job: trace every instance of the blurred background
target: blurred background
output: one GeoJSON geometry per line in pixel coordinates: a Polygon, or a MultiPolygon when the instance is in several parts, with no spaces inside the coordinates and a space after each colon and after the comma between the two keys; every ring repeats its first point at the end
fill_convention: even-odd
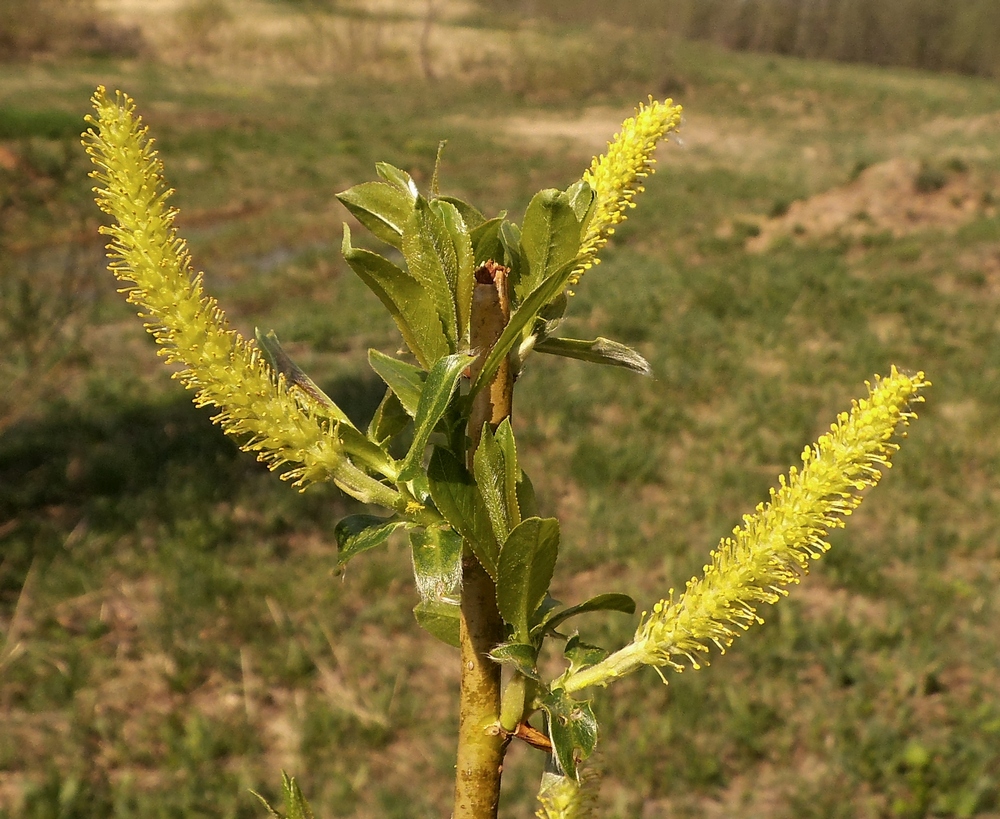
{"type": "MultiPolygon", "coordinates": [[[[361,424],[382,396],[365,351],[398,349],[394,324],[338,256],[345,212],[332,194],[373,177],[376,160],[406,168],[426,190],[442,138],[441,190],[518,221],[535,190],[570,185],[647,95],[682,102],[686,118],[627,222],[571,300],[566,335],[615,338],[638,348],[653,366],[653,379],[535,355],[518,384],[514,417],[520,452],[546,513],[561,517],[564,543],[553,590],[568,605],[605,590],[630,593],[644,609],[701,569],[708,553],[878,371],[924,369],[935,384],[891,471],[800,587],[712,666],[668,679],[644,671],[599,694],[601,817],[1000,817],[1000,546],[997,535],[1000,390],[1000,152],[1000,8],[994,0],[636,0],[625,2],[402,0],[0,0],[0,616],[0,817],[263,817],[251,788],[273,800],[282,767],[297,777],[319,816],[429,818],[450,813],[458,656],[415,626],[409,555],[403,540],[358,558],[337,574],[333,525],[358,507],[333,489],[297,494],[227,440],[157,361],[154,347],[108,273],[79,134],[96,84],[127,91],[152,129],[197,267],[240,331],[275,330],[295,359],[361,424]]],[[[505,819],[529,816],[543,760],[529,747],[513,747],[505,773],[505,819]]],[[[610,613],[581,623],[584,639],[613,648],[630,639],[636,619],[610,613]]]]}

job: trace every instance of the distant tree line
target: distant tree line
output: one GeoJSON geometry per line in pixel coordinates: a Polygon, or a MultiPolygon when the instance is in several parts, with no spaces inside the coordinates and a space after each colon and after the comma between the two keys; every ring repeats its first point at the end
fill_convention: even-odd
{"type": "Polygon", "coordinates": [[[571,24],[601,20],[646,28],[660,28],[687,39],[707,40],[735,50],[750,50],[816,58],[947,71],[1000,78],[1000,0],[618,0],[492,0],[490,7],[571,24]]]}

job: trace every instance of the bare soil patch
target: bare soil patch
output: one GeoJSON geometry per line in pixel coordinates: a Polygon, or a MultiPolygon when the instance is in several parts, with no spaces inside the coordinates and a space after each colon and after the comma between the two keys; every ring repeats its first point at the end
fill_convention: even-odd
{"type": "Polygon", "coordinates": [[[759,234],[747,242],[747,249],[753,252],[765,252],[776,240],[786,237],[802,240],[841,236],[855,239],[878,234],[887,234],[897,238],[922,230],[935,229],[951,232],[992,208],[985,197],[986,187],[967,172],[932,169],[913,159],[895,158],[867,168],[849,183],[791,204],[786,212],[761,223],[759,234]]]}

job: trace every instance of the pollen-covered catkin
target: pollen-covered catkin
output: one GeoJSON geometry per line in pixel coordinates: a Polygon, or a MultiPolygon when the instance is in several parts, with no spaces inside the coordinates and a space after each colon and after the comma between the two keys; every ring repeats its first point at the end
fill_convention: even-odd
{"type": "Polygon", "coordinates": [[[579,263],[570,280],[570,284],[575,284],[586,270],[599,263],[597,255],[614,232],[615,226],[625,220],[628,209],[634,207],[633,197],[644,190],[640,181],[654,172],[652,155],[658,142],[679,126],[683,109],[668,99],[664,102],[654,101],[651,96],[648,105],[641,103],[634,116],[624,121],[619,132],[609,144],[607,153],[595,158],[583,178],[597,194],[591,217],[585,228],[580,250],[579,263]]]}
{"type": "Polygon", "coordinates": [[[195,404],[220,408],[214,419],[229,434],[239,438],[243,449],[253,452],[273,469],[291,466],[281,475],[301,486],[329,480],[361,500],[394,508],[402,501],[398,493],[357,468],[347,456],[335,422],[322,417],[271,368],[256,346],[232,329],[216,301],[203,293],[202,276],[194,274],[185,242],[173,226],[177,211],[166,205],[171,192],[163,181],[163,167],[132,100],[119,92],[110,99],[102,86],[92,98],[98,116],[88,116],[84,143],[96,169],[90,174],[100,186],[94,189],[98,206],[115,220],[101,231],[110,237],[108,248],[111,273],[129,285],[125,290],[128,301],[140,308],[140,314],[167,362],[183,365],[174,377],[196,392],[195,404]]]}
{"type": "Polygon", "coordinates": [[[809,561],[822,555],[830,547],[826,539],[831,529],[839,528],[862,501],[864,490],[875,485],[900,445],[893,440],[915,415],[910,406],[923,401],[921,391],[930,385],[922,373],[907,375],[893,367],[889,376],[866,383],[869,395],[853,402],[851,412],[840,414],[828,433],[803,451],[801,468],[792,467],[770,491],[769,501],[760,504],[712,553],[702,576],[690,579],[681,595],[671,592],[643,617],[632,643],[596,665],[566,677],[563,688],[569,693],[593,685],[603,685],[644,665],[680,670],[700,667],[712,645],[724,652],[741,632],[762,620],[757,612],[761,604],[777,602],[807,571],[809,561]]]}

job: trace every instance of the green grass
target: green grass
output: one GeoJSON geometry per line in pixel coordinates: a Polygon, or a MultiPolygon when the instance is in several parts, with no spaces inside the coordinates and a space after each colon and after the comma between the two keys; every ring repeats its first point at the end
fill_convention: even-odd
{"type": "MultiPolygon", "coordinates": [[[[854,168],[904,154],[943,168],[956,155],[987,191],[997,180],[999,90],[980,80],[804,62],[678,46],[671,59],[689,86],[687,145],[663,148],[657,174],[601,263],[576,288],[566,334],[618,338],[637,347],[653,363],[653,380],[538,355],[517,385],[515,432],[545,513],[562,518],[564,547],[554,589],[568,604],[600,591],[628,591],[645,607],[701,569],[707,554],[875,373],[896,365],[926,370],[935,385],[893,468],[809,578],[728,653],[701,671],[672,676],[667,687],[643,672],[596,697],[602,724],[602,817],[702,816],[713,810],[758,817],[983,816],[1000,812],[996,537],[1000,352],[996,323],[1000,219],[986,210],[952,235],[934,229],[868,242],[829,237],[749,255],[740,229],[727,238],[721,223],[767,217],[776,206],[850,181],[854,168]],[[718,137],[701,141],[698,121],[709,117],[718,137]],[[941,117],[979,120],[975,132],[941,117]]],[[[65,362],[61,392],[29,407],[0,439],[0,634],[15,624],[23,651],[0,669],[0,817],[262,816],[250,787],[273,800],[282,766],[297,776],[320,817],[440,817],[450,809],[458,659],[415,626],[408,554],[400,542],[335,571],[333,525],[355,507],[332,489],[298,494],[235,449],[155,363],[155,349],[108,283],[85,339],[87,358],[65,362]]],[[[199,268],[241,331],[273,327],[299,362],[358,420],[372,413],[380,392],[364,361],[367,347],[396,350],[395,327],[338,256],[343,211],[331,194],[372,176],[376,159],[408,168],[427,187],[439,138],[448,137],[441,186],[490,212],[509,207],[515,218],[537,188],[569,184],[589,161],[585,147],[521,148],[501,131],[504,114],[576,116],[588,100],[556,94],[543,106],[516,89],[455,83],[384,85],[360,78],[238,87],[213,75],[106,62],[0,68],[0,94],[43,149],[51,111],[85,110],[92,84],[120,85],[136,97],[156,136],[199,268]]],[[[522,748],[509,759],[505,817],[528,816],[542,758],[522,748]]],[[[585,639],[615,646],[629,638],[635,620],[610,614],[583,624],[585,639]]],[[[635,86],[601,98],[623,114],[651,89],[635,86]]],[[[81,175],[61,183],[72,202],[83,198],[89,182],[81,175]]]]}

